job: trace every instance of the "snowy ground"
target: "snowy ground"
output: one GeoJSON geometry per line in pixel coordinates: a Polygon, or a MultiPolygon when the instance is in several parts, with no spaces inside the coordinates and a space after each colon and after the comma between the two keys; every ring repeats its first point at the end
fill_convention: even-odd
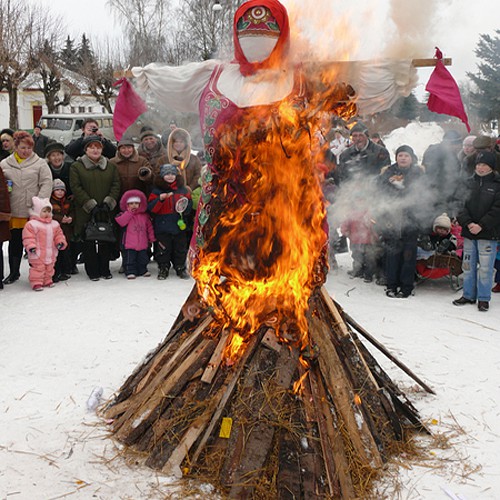
{"type": "MultiPolygon", "coordinates": [[[[57,499],[61,498],[108,499],[206,498],[210,496],[207,489],[189,495],[171,480],[123,459],[96,416],[86,410],[86,400],[94,387],[103,386],[105,398],[109,398],[147,353],[160,342],[173,322],[193,283],[173,277],[164,282],[156,280],[156,266],[152,264],[153,277],[127,281],[117,273],[119,263],[113,263],[114,280],[91,282],[82,273],[41,293],[31,291],[27,279],[27,264],[25,260],[20,281],[0,291],[1,388],[0,403],[0,499],[5,500],[57,499]]],[[[388,299],[380,286],[349,279],[350,257],[346,254],[340,256],[340,269],[330,273],[327,285],[330,292],[346,311],[432,387],[437,393],[435,397],[419,390],[414,382],[381,355],[375,356],[410,397],[434,433],[434,438],[420,438],[419,443],[427,452],[426,459],[417,463],[404,458],[389,466],[378,497],[405,499],[500,499],[500,411],[497,404],[500,393],[500,296],[494,296],[489,313],[479,313],[475,307],[455,308],[450,301],[457,296],[444,280],[424,283],[417,288],[415,296],[405,299],[388,299]]]]}

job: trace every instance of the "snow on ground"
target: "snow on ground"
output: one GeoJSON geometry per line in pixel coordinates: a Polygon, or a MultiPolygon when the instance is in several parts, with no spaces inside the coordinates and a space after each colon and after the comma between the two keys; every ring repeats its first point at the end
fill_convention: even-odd
{"type": "MultiPolygon", "coordinates": [[[[2,389],[0,399],[0,499],[5,500],[57,499],[62,498],[105,499],[210,498],[209,486],[189,495],[170,479],[134,463],[133,457],[125,460],[95,414],[87,411],[86,401],[94,387],[103,387],[105,399],[111,397],[146,354],[163,339],[194,283],[172,276],[166,281],[156,280],[156,265],[150,265],[154,277],[128,281],[117,274],[119,263],[112,263],[113,281],[90,282],[82,272],[52,289],[37,293],[30,290],[27,278],[27,264],[24,260],[21,280],[0,292],[0,324],[2,389]]],[[[379,497],[406,499],[500,499],[500,412],[498,405],[500,378],[500,296],[494,296],[489,313],[481,313],[473,306],[458,308],[450,302],[460,294],[451,290],[446,281],[427,282],[419,285],[414,296],[407,299],[388,299],[379,286],[348,278],[350,256],[339,255],[340,269],[330,272],[327,288],[345,310],[436,391],[436,396],[425,393],[407,376],[379,353],[375,355],[390,375],[410,397],[433,432],[434,438],[419,437],[418,442],[426,451],[425,459],[417,463],[408,457],[399,458],[400,467],[391,464],[379,486],[379,497]]]]}

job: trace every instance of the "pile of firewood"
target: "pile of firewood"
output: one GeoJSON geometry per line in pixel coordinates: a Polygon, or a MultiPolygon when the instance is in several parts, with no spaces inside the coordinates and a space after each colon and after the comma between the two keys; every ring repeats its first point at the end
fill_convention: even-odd
{"type": "Polygon", "coordinates": [[[322,287],[312,294],[308,313],[309,347],[301,352],[291,344],[280,342],[276,331],[265,324],[247,340],[242,355],[231,363],[223,356],[231,332],[221,327],[207,311],[195,319],[180,314],[167,337],[128,378],[113,401],[102,411],[106,419],[110,419],[114,438],[143,455],[146,465],[170,474],[209,481],[230,498],[353,498],[365,496],[370,487],[370,481],[379,473],[387,459],[407,445],[409,429],[425,430],[415,409],[382,369],[343,318],[342,313],[322,287]]]}

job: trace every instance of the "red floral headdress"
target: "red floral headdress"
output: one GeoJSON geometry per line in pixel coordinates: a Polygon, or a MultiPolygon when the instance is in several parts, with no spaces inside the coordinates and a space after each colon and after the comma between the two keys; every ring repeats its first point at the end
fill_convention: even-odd
{"type": "MultiPolygon", "coordinates": [[[[240,65],[240,72],[245,76],[251,75],[259,70],[279,66],[288,55],[290,38],[290,32],[287,12],[284,6],[277,0],[249,0],[240,6],[235,14],[233,26],[233,34],[235,50],[235,59],[240,65]],[[266,36],[272,35],[274,30],[273,22],[275,22],[279,28],[279,38],[270,56],[263,61],[257,62],[249,62],[246,58],[240,45],[238,37],[246,23],[244,18],[250,10],[256,7],[262,7],[269,10],[273,18],[270,25],[266,25],[266,36]]],[[[259,27],[264,29],[264,24],[259,27]]]]}

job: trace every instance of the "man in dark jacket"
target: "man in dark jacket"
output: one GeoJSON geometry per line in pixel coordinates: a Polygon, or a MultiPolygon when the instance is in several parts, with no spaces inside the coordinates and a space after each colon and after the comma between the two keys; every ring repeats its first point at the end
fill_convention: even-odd
{"type": "Polygon", "coordinates": [[[34,141],[34,145],[33,150],[40,158],[44,158],[45,150],[46,146],[52,141],[48,137],[42,134],[42,130],[41,126],[37,125],[34,128],[34,133],[31,135],[34,141]]]}
{"type": "Polygon", "coordinates": [[[432,208],[432,213],[440,213],[445,212],[449,214],[451,218],[455,217],[462,204],[465,195],[464,191],[464,187],[461,175],[461,167],[458,155],[462,146],[462,137],[456,130],[449,130],[444,135],[441,143],[430,145],[424,153],[422,163],[426,171],[426,175],[429,191],[433,193],[434,205],[432,208]]]}
{"type": "Polygon", "coordinates": [[[500,174],[494,171],[496,164],[496,158],[493,152],[487,151],[479,154],[476,159],[475,173],[470,182],[470,190],[465,205],[456,218],[462,227],[462,235],[464,239],[463,258],[464,284],[462,297],[453,301],[453,304],[459,306],[467,304],[473,304],[478,300],[478,309],[484,312],[488,310],[491,297],[491,290],[497,243],[500,239],[500,174]]]}
{"type": "Polygon", "coordinates": [[[84,139],[90,136],[100,136],[103,147],[102,155],[109,159],[113,158],[115,156],[117,149],[112,142],[105,138],[98,127],[98,123],[92,118],[87,118],[82,125],[82,136],[71,141],[65,148],[65,153],[76,161],[77,159],[85,154],[84,147],[84,139]]]}
{"type": "Polygon", "coordinates": [[[368,130],[366,126],[359,122],[350,130],[352,145],[342,152],[339,158],[339,164],[334,177],[338,186],[350,179],[369,176],[374,178],[379,175],[383,167],[390,165],[390,155],[387,149],[371,141],[368,136],[368,130]]]}

